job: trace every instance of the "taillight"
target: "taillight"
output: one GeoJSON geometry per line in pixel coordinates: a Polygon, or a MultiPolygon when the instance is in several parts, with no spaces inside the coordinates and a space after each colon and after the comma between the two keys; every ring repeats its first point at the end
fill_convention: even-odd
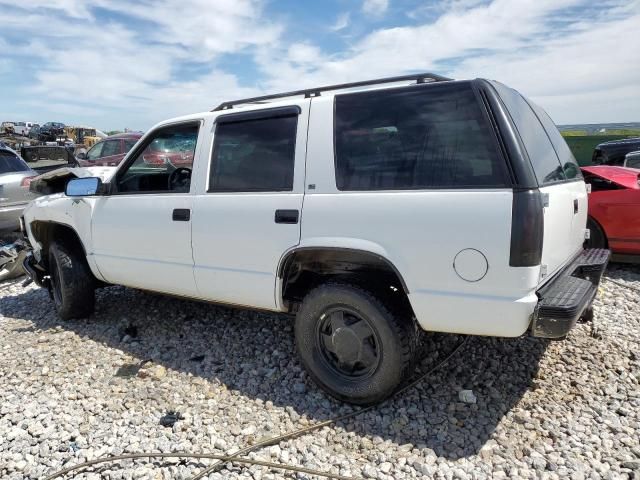
{"type": "Polygon", "coordinates": [[[544,229],[544,215],[542,195],[538,189],[514,191],[513,196],[511,233],[510,261],[509,265],[513,267],[527,267],[540,265],[542,256],[544,229]]]}
{"type": "Polygon", "coordinates": [[[34,177],[24,177],[21,181],[21,182],[20,186],[24,188],[29,188],[31,182],[33,178],[34,177]]]}

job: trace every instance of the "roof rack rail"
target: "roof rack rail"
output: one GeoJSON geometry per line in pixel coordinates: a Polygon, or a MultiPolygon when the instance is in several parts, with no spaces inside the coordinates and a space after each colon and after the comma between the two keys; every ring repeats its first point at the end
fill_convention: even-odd
{"type": "Polygon", "coordinates": [[[445,81],[450,81],[454,79],[430,73],[419,73],[413,74],[362,81],[332,85],[268,95],[223,102],[211,111],[217,111],[230,109],[237,105],[277,99],[294,96],[302,95],[306,98],[320,96],[322,92],[358,87],[405,81],[414,80],[418,83],[425,83],[445,81]]]}

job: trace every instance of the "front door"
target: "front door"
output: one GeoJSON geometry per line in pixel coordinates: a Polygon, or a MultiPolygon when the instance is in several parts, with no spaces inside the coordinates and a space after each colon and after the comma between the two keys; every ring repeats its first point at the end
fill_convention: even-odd
{"type": "Polygon", "coordinates": [[[112,194],[98,198],[94,208],[92,228],[95,261],[104,278],[109,282],[145,289],[188,296],[197,296],[193,272],[193,260],[191,250],[191,213],[193,197],[190,193],[191,171],[201,122],[189,122],[162,127],[149,135],[130,157],[124,167],[120,169],[112,181],[112,194]],[[162,151],[168,158],[176,156],[184,160],[177,168],[170,160],[160,164],[148,161],[148,153],[162,151]]]}
{"type": "Polygon", "coordinates": [[[208,179],[194,199],[193,236],[194,272],[200,296],[209,300],[268,309],[276,308],[275,291],[277,265],[285,251],[299,243],[300,235],[300,217],[303,199],[306,140],[309,100],[302,100],[289,106],[242,113],[222,114],[216,118],[214,138],[211,154],[208,179]]]}

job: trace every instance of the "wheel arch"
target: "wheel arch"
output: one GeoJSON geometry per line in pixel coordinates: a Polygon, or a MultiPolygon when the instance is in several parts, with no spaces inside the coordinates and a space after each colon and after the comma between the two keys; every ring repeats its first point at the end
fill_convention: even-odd
{"type": "Polygon", "coordinates": [[[402,294],[404,306],[412,310],[409,301],[409,289],[406,282],[397,266],[388,257],[370,249],[351,246],[321,245],[304,245],[292,249],[285,253],[279,263],[277,270],[277,278],[276,301],[282,310],[291,310],[291,304],[301,300],[305,293],[322,281],[339,278],[355,283],[374,291],[391,286],[402,294]]]}
{"type": "Polygon", "coordinates": [[[48,253],[52,241],[57,238],[62,238],[73,243],[81,248],[85,257],[87,257],[87,252],[80,236],[75,229],[70,225],[58,222],[46,220],[36,220],[31,222],[30,227],[31,232],[34,238],[41,247],[40,263],[44,266],[48,268],[48,253]]]}
{"type": "Polygon", "coordinates": [[[609,238],[607,233],[601,222],[596,219],[595,217],[590,214],[588,214],[587,219],[587,225],[591,220],[601,232],[604,238],[605,243],[605,247],[608,248],[609,242],[609,238]]]}

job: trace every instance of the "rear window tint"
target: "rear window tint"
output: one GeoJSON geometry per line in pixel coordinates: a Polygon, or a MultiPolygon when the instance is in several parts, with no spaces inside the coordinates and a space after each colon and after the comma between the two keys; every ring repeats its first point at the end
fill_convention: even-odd
{"type": "Polygon", "coordinates": [[[499,83],[493,83],[510,114],[522,140],[531,162],[539,185],[546,185],[567,180],[566,176],[547,133],[530,106],[518,92],[499,83]]]}
{"type": "Polygon", "coordinates": [[[0,151],[0,174],[29,171],[29,167],[18,157],[14,154],[10,152],[4,151],[0,151]]]}
{"type": "Polygon", "coordinates": [[[553,121],[547,113],[540,107],[532,102],[529,102],[542,124],[550,139],[563,168],[564,173],[567,179],[581,179],[582,175],[578,164],[572,152],[553,121]]]}
{"type": "Polygon", "coordinates": [[[297,124],[298,120],[297,115],[275,118],[264,118],[217,124],[211,161],[209,192],[246,192],[291,191],[293,186],[297,124]]]}
{"type": "Polygon", "coordinates": [[[338,95],[335,101],[335,123],[336,183],[339,190],[378,190],[483,187],[502,187],[508,183],[504,163],[496,148],[495,140],[469,83],[449,83],[361,93],[338,95]]]}

